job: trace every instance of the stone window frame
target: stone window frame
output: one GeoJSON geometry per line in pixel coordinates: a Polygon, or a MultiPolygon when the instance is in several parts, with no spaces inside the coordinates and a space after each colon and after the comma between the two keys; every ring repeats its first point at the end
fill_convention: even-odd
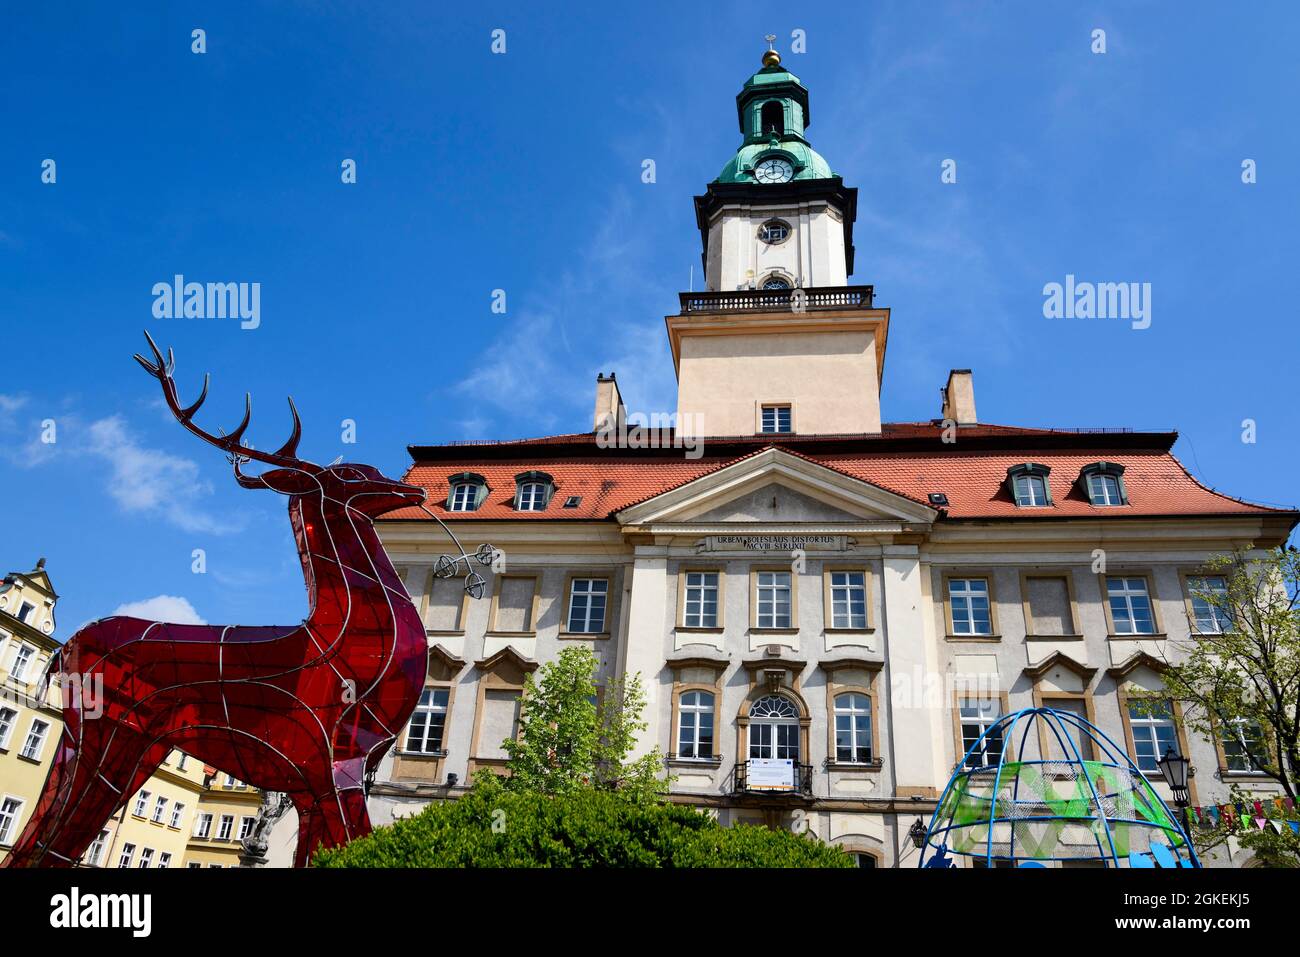
{"type": "Polygon", "coordinates": [[[1119,566],[1110,568],[1097,574],[1102,608],[1107,629],[1107,640],[1160,640],[1168,637],[1164,625],[1159,598],[1155,585],[1156,577],[1152,566],[1119,566]],[[1152,612],[1152,623],[1154,631],[1149,633],[1118,633],[1115,628],[1110,602],[1107,579],[1111,577],[1131,578],[1140,577],[1145,579],[1148,599],[1152,612]]]}
{"type": "Polygon", "coordinates": [[[719,634],[725,632],[725,588],[727,574],[725,564],[716,563],[708,564],[683,563],[678,570],[676,630],[694,633],[719,634]],[[716,573],[718,577],[717,590],[717,623],[713,626],[689,626],[684,623],[686,602],[687,576],[691,573],[716,573]]]}
{"type": "MultiPolygon", "coordinates": [[[[500,771],[505,767],[508,758],[479,755],[483,728],[487,691],[514,691],[519,699],[523,698],[527,674],[536,670],[538,662],[524,658],[512,649],[508,647],[488,658],[475,662],[475,667],[479,673],[477,680],[474,723],[470,742],[467,772],[470,778],[482,767],[500,771]]],[[[516,721],[515,738],[517,741],[522,723],[516,721]]],[[[520,714],[522,718],[523,704],[520,700],[520,714]]]]}
{"type": "Polygon", "coordinates": [[[611,623],[617,616],[615,585],[615,570],[598,569],[593,571],[577,570],[571,571],[567,574],[561,595],[561,618],[557,637],[564,640],[609,639],[613,633],[611,623]],[[573,583],[577,580],[604,580],[607,585],[603,630],[599,632],[569,632],[569,623],[573,583]]]}
{"type": "Polygon", "coordinates": [[[771,397],[755,400],[755,435],[794,435],[798,432],[795,401],[793,397],[771,397]],[[763,413],[766,408],[784,408],[789,410],[790,426],[789,431],[780,431],[766,432],[763,428],[763,413]]]}
{"type": "Polygon", "coordinates": [[[964,743],[960,702],[963,698],[996,699],[1000,704],[999,720],[1010,713],[1009,694],[1005,689],[994,692],[978,689],[953,688],[950,705],[954,753],[953,766],[963,762],[967,750],[964,743]]]}
{"type": "Polygon", "coordinates": [[[997,596],[994,569],[988,566],[967,568],[956,567],[944,568],[941,572],[941,584],[943,600],[944,626],[944,635],[947,640],[954,641],[987,642],[999,642],[1003,639],[1000,627],[1000,612],[997,596]],[[953,623],[951,599],[949,585],[950,579],[983,579],[987,583],[991,634],[958,634],[953,631],[953,623]]]}
{"type": "Polygon", "coordinates": [[[503,637],[535,637],[537,633],[537,626],[540,603],[541,580],[542,576],[540,572],[512,572],[495,576],[492,596],[489,608],[487,635],[503,637]],[[520,580],[529,578],[533,581],[532,604],[529,616],[529,629],[516,631],[512,630],[503,630],[497,627],[501,590],[506,579],[520,580]]]}
{"type": "Polygon", "coordinates": [[[431,566],[425,574],[425,585],[421,599],[419,611],[422,624],[425,628],[425,635],[439,637],[465,636],[465,625],[469,612],[471,596],[462,589],[463,595],[460,608],[457,614],[457,627],[452,629],[436,629],[428,627],[428,613],[431,607],[434,583],[439,580],[431,566]]]}
{"type": "Polygon", "coordinates": [[[761,563],[751,565],[749,571],[749,631],[756,634],[795,635],[799,633],[799,617],[798,598],[800,575],[788,564],[779,564],[761,563]],[[759,627],[758,622],[758,577],[760,572],[781,572],[790,574],[790,627],[759,627]]]}
{"type": "Polygon", "coordinates": [[[1021,602],[1024,618],[1026,639],[1064,640],[1083,639],[1082,624],[1074,583],[1074,576],[1071,569],[1045,570],[1035,568],[1021,570],[1019,575],[1021,602]],[[1029,594],[1029,579],[1042,578],[1064,579],[1066,583],[1072,629],[1070,633],[1059,635],[1038,634],[1035,628],[1029,594]]]}
{"type": "Polygon", "coordinates": [[[798,721],[800,728],[800,757],[797,764],[813,766],[810,735],[811,723],[811,711],[806,700],[798,688],[800,675],[804,662],[778,658],[753,658],[742,663],[748,674],[749,688],[739,704],[735,720],[736,732],[735,752],[737,764],[747,762],[749,749],[748,733],[750,708],[758,700],[773,693],[790,698],[799,714],[798,721]],[[782,669],[790,681],[774,685],[770,682],[765,683],[760,672],[782,669]]]}
{"type": "MultiPolygon", "coordinates": [[[[845,659],[837,661],[822,661],[819,666],[827,673],[825,688],[827,723],[827,747],[825,765],[828,769],[838,772],[875,772],[883,769],[883,755],[880,745],[880,729],[881,721],[880,696],[875,689],[884,661],[857,659],[845,659]],[[850,693],[866,695],[871,704],[871,734],[872,760],[868,762],[842,762],[837,759],[837,749],[835,719],[835,698],[850,693]],[[837,673],[846,670],[868,671],[869,681],[865,685],[851,681],[839,681],[837,673]]],[[[802,763],[812,764],[811,760],[802,763]]]]}
{"type": "Polygon", "coordinates": [[[824,562],[822,571],[823,585],[823,599],[824,631],[836,634],[870,634],[875,632],[876,628],[873,597],[874,593],[874,585],[872,569],[866,564],[834,562],[824,562]],[[861,628],[849,627],[838,627],[834,625],[831,576],[835,572],[860,572],[864,574],[865,626],[861,628]]]}
{"type": "MultiPolygon", "coordinates": [[[[1148,696],[1128,693],[1125,679],[1121,678],[1118,682],[1118,686],[1116,694],[1119,704],[1121,720],[1124,732],[1126,751],[1135,766],[1148,780],[1163,781],[1160,771],[1150,772],[1143,771],[1138,764],[1129,711],[1130,702],[1139,701],[1148,696]]],[[[1180,702],[1175,699],[1164,699],[1170,701],[1176,738],[1182,756],[1191,760],[1191,754],[1180,702]]],[[[1189,774],[1188,780],[1189,796],[1189,803],[1193,805],[1198,803],[1194,774],[1189,774]]]]}
{"type": "Polygon", "coordinates": [[[670,743],[667,760],[669,764],[690,767],[718,768],[723,760],[721,736],[722,677],[729,663],[723,660],[697,657],[671,660],[668,666],[673,670],[672,701],[669,729],[670,743]],[[680,727],[680,696],[691,691],[702,691],[712,694],[714,699],[713,712],[714,754],[712,758],[682,758],[678,752],[680,727]],[[693,668],[705,668],[713,670],[714,678],[712,683],[682,681],[682,671],[693,668]]]}
{"type": "MultiPolygon", "coordinates": [[[[1227,780],[1259,781],[1271,780],[1266,771],[1258,770],[1242,770],[1229,768],[1222,738],[1222,722],[1217,718],[1211,718],[1213,740],[1220,779],[1227,780]]],[[[1276,747],[1275,738],[1270,725],[1260,722],[1265,748],[1272,749],[1276,747]]]]}
{"type": "Polygon", "coordinates": [[[392,780],[438,784],[442,779],[442,773],[448,758],[450,737],[457,690],[465,668],[464,660],[451,653],[437,643],[429,649],[428,667],[421,693],[426,688],[443,688],[449,692],[444,723],[442,747],[438,752],[408,752],[405,747],[410,728],[410,718],[402,729],[394,753],[392,780]]]}
{"type": "MultiPolygon", "coordinates": [[[[1083,704],[1083,719],[1094,727],[1099,727],[1095,712],[1095,697],[1089,688],[1091,679],[1081,675],[1086,690],[1079,692],[1072,692],[1053,690],[1045,690],[1036,682],[1033,688],[1033,700],[1035,708],[1052,708],[1052,701],[1077,701],[1083,704]]],[[[1056,743],[1046,720],[1040,718],[1036,721],[1041,760],[1047,761],[1050,750],[1056,743]]],[[[1083,760],[1097,760],[1101,757],[1097,743],[1090,740],[1088,745],[1090,753],[1082,756],[1083,760]]],[[[1073,756],[1063,754],[1058,760],[1073,761],[1073,756]]]]}

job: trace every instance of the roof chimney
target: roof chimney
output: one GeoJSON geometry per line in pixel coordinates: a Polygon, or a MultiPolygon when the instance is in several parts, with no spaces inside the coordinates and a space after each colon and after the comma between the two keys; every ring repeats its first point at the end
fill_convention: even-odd
{"type": "Polygon", "coordinates": [[[616,380],[616,374],[612,372],[607,377],[600,373],[597,377],[593,431],[599,432],[604,428],[612,428],[616,430],[626,422],[626,412],[616,380]]]}
{"type": "Polygon", "coordinates": [[[943,399],[942,416],[943,420],[950,420],[959,425],[973,425],[977,423],[972,374],[971,369],[955,369],[950,371],[946,386],[941,391],[943,399]]]}

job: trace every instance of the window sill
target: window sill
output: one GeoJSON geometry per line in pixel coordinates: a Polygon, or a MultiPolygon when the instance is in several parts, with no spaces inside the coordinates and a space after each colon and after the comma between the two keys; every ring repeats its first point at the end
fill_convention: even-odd
{"type": "Polygon", "coordinates": [[[951,641],[961,641],[986,643],[991,642],[1000,642],[1003,637],[999,634],[980,635],[972,634],[950,634],[945,635],[946,640],[951,641]]]}
{"type": "Polygon", "coordinates": [[[504,638],[537,638],[537,631],[508,631],[490,630],[485,633],[485,637],[504,638]]]}
{"type": "Polygon", "coordinates": [[[722,626],[694,626],[676,625],[674,629],[678,632],[710,634],[723,634],[726,629],[722,626]]]}
{"type": "Polygon", "coordinates": [[[611,632],[605,631],[597,633],[585,632],[576,632],[562,631],[558,633],[557,638],[561,640],[593,640],[608,639],[611,632]]]}
{"type": "Polygon", "coordinates": [[[408,751],[404,749],[397,751],[397,755],[404,759],[425,760],[432,761],[445,759],[449,753],[445,750],[430,752],[408,751]]]}
{"type": "Polygon", "coordinates": [[[1274,780],[1267,772],[1259,771],[1235,770],[1219,767],[1219,777],[1223,780],[1274,780]]]}
{"type": "Polygon", "coordinates": [[[1144,633],[1122,634],[1112,633],[1107,635],[1107,640],[1163,640],[1168,638],[1167,633],[1160,632],[1158,633],[1144,633]]]}
{"type": "Polygon", "coordinates": [[[880,772],[883,768],[883,759],[878,758],[866,763],[858,762],[841,762],[831,761],[827,763],[827,770],[838,773],[873,773],[880,772]]]}
{"type": "Polygon", "coordinates": [[[825,633],[837,635],[870,635],[875,633],[876,629],[872,626],[861,628],[837,627],[829,626],[824,628],[825,633]]]}
{"type": "Polygon", "coordinates": [[[1079,640],[1084,640],[1085,636],[1082,634],[1075,634],[1070,634],[1055,635],[1041,634],[1029,634],[1025,636],[1027,640],[1041,640],[1045,641],[1058,640],[1070,641],[1079,640]]]}
{"type": "Polygon", "coordinates": [[[721,755],[710,758],[692,758],[672,757],[667,760],[667,764],[671,767],[675,767],[705,769],[716,769],[720,767],[722,763],[721,755]]]}
{"type": "Polygon", "coordinates": [[[748,630],[752,634],[785,635],[799,635],[800,629],[796,627],[774,628],[770,628],[753,626],[748,630]]]}
{"type": "Polygon", "coordinates": [[[463,629],[451,630],[426,629],[425,631],[426,637],[465,637],[465,632],[463,629]]]}

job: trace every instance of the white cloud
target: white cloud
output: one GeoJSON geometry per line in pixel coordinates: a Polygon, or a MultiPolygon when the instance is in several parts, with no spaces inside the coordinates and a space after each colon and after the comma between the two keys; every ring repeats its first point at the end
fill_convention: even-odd
{"type": "Polygon", "coordinates": [[[198,500],[212,494],[211,484],[200,478],[200,467],[192,460],[140,445],[130,433],[121,417],[113,416],[92,422],[87,429],[86,452],[102,460],[108,467],[107,487],[110,495],[124,511],[157,514],[183,531],[222,534],[238,530],[243,523],[215,518],[198,507],[198,500]]]}
{"type": "Polygon", "coordinates": [[[134,617],[148,620],[180,624],[206,624],[205,620],[200,617],[196,610],[186,598],[178,596],[159,595],[144,600],[122,604],[113,611],[112,615],[134,617]]]}

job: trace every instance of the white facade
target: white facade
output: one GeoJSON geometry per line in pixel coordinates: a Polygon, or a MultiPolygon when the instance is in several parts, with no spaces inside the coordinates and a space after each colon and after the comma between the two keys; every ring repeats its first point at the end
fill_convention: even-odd
{"type": "Polygon", "coordinates": [[[833,205],[822,200],[795,204],[729,204],[716,211],[709,225],[706,281],[708,290],[721,291],[762,288],[771,280],[785,281],[792,288],[842,286],[847,283],[845,237],[842,213],[833,205]],[[778,242],[765,241],[765,227],[769,222],[787,226],[789,234],[778,242]]]}

